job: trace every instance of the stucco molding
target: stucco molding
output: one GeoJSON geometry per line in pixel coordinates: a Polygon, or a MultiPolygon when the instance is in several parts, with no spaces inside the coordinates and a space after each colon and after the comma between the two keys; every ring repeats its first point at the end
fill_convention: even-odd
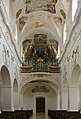
{"type": "MultiPolygon", "coordinates": [[[[68,33],[67,39],[64,51],[63,52],[59,61],[60,63],[64,57],[65,54],[67,50],[69,43],[70,45],[72,34],[75,34],[73,33],[76,27],[79,22],[79,20],[81,16],[80,13],[81,15],[81,2],[80,0],[79,5],[76,12],[75,19],[72,24],[70,29],[68,33]]],[[[79,33],[79,35],[80,35],[80,34],[79,33]]]]}
{"type": "MultiPolygon", "coordinates": [[[[7,22],[6,19],[8,20],[6,17],[8,17],[8,16],[5,16],[4,12],[3,12],[3,8],[2,8],[3,7],[3,1],[2,0],[0,1],[0,12],[3,19],[3,21],[9,33],[11,39],[11,41],[13,45],[18,58],[21,64],[21,59],[20,59],[17,49],[16,49],[15,43],[14,43],[13,36],[12,36],[11,30],[7,22]]],[[[5,8],[4,8],[5,9],[5,8]]],[[[6,10],[5,11],[6,11],[6,10]]],[[[6,14],[7,14],[7,13],[6,14]]]]}

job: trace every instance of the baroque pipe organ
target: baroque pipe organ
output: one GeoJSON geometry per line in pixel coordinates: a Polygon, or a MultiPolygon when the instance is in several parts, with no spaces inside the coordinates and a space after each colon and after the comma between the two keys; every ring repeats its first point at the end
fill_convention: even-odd
{"type": "Polygon", "coordinates": [[[58,65],[58,61],[57,57],[58,51],[58,42],[54,40],[54,43],[52,44],[49,42],[47,42],[47,35],[45,34],[35,34],[34,37],[33,43],[30,39],[23,42],[23,48],[24,60],[22,66],[22,72],[39,71],[48,71],[53,72],[53,68],[55,72],[59,72],[59,68],[60,69],[58,65]]]}

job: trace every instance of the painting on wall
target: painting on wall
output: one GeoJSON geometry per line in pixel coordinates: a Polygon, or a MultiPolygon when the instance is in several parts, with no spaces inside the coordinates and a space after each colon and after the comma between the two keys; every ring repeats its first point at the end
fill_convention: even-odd
{"type": "Polygon", "coordinates": [[[34,36],[34,40],[35,44],[46,44],[47,42],[47,35],[45,34],[35,34],[34,36]]]}
{"type": "Polygon", "coordinates": [[[25,12],[26,14],[34,11],[39,11],[39,10],[43,11],[47,11],[52,13],[56,13],[56,8],[55,7],[58,1],[59,0],[52,0],[48,1],[50,0],[44,1],[43,0],[39,1],[39,0],[35,2],[35,1],[26,0],[25,5],[26,3],[26,7],[25,12]]]}

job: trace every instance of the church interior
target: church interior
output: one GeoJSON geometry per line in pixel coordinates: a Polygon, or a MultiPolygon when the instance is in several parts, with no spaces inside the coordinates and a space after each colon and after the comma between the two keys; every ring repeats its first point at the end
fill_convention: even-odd
{"type": "Polygon", "coordinates": [[[41,116],[36,117],[36,115],[42,115],[46,116],[45,119],[81,119],[81,73],[81,22],[81,0],[0,0],[0,119],[30,119],[38,119],[45,118],[41,116]]]}

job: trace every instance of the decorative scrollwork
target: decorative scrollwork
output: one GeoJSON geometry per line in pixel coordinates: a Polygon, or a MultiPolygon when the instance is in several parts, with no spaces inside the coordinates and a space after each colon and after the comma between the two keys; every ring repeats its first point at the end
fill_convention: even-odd
{"type": "Polygon", "coordinates": [[[32,89],[33,94],[34,93],[37,92],[47,92],[48,94],[49,90],[50,89],[48,89],[44,86],[34,86],[36,87],[32,89]]]}

